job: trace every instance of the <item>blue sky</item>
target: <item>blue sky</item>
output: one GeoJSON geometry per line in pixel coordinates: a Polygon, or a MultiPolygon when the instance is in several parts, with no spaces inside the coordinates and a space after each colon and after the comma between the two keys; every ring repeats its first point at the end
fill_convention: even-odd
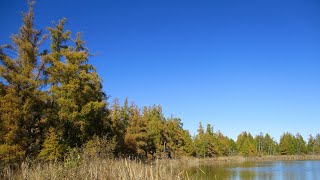
{"type": "MultiPolygon", "coordinates": [[[[320,2],[316,0],[286,1],[260,0],[190,1],[164,0],[158,1],[148,0],[144,1],[134,0],[83,1],[46,0],[37,2],[35,8],[36,18],[35,23],[37,27],[44,30],[52,21],[67,17],[67,28],[74,32],[82,32],[87,45],[96,56],[90,60],[96,67],[103,80],[104,90],[111,98],[117,97],[123,100],[126,96],[140,106],[146,105],[161,104],[167,117],[171,114],[181,118],[186,128],[194,135],[200,121],[213,124],[215,129],[233,138],[243,131],[248,131],[254,134],[269,132],[277,140],[283,132],[301,133],[305,137],[320,132],[320,2]]],[[[27,3],[20,1],[3,0],[0,15],[0,44],[8,43],[10,34],[18,31],[21,21],[21,12],[27,10],[27,3]]]]}

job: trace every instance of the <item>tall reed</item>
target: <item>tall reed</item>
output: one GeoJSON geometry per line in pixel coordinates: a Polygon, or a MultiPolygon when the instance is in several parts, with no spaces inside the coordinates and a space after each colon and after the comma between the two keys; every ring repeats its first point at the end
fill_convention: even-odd
{"type": "Polygon", "coordinates": [[[149,163],[145,163],[136,160],[99,158],[85,158],[79,160],[75,159],[62,162],[55,161],[42,163],[40,162],[30,164],[26,162],[21,164],[20,167],[14,170],[9,167],[4,168],[2,172],[1,178],[6,179],[30,179],[34,180],[51,179],[89,179],[98,180],[102,179],[129,180],[144,180],[179,179],[189,179],[187,172],[180,169],[176,166],[169,160],[156,161],[149,163]]]}

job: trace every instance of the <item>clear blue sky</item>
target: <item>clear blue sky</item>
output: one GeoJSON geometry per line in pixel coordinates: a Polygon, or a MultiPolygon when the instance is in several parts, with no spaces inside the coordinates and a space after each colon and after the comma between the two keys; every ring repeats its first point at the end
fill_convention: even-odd
{"type": "MultiPolygon", "coordinates": [[[[300,132],[305,138],[320,131],[320,1],[268,0],[228,0],[224,1],[150,0],[141,1],[137,0],[78,1],[53,0],[39,1],[35,4],[36,26],[43,29],[53,21],[66,16],[68,22],[67,27],[74,32],[79,31],[83,32],[87,45],[96,56],[90,60],[97,68],[99,74],[103,79],[104,91],[113,98],[117,97],[122,100],[127,96],[141,106],[146,105],[161,104],[167,117],[171,114],[182,118],[185,127],[194,135],[200,121],[213,124],[215,129],[233,138],[245,130],[255,134],[268,132],[278,140],[281,134],[286,131],[294,133],[300,132]]],[[[9,42],[9,36],[21,26],[21,11],[27,11],[27,4],[23,1],[2,0],[0,15],[0,44],[9,42]]]]}

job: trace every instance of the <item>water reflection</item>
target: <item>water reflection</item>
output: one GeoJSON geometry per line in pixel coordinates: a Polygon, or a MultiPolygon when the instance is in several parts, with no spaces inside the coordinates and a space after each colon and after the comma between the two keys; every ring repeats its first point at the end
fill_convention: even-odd
{"type": "Polygon", "coordinates": [[[188,173],[192,175],[192,179],[214,179],[212,180],[226,179],[241,180],[239,179],[258,180],[271,180],[275,179],[280,180],[288,180],[286,179],[295,180],[313,180],[320,179],[320,161],[311,161],[278,161],[256,162],[251,162],[228,164],[211,164],[201,165],[198,167],[191,167],[187,168],[188,173]]]}

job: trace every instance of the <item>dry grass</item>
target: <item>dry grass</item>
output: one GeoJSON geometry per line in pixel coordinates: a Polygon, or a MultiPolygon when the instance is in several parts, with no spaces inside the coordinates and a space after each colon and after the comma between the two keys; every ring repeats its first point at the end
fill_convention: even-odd
{"type": "Polygon", "coordinates": [[[225,157],[225,156],[209,158],[200,158],[202,159],[196,158],[188,158],[184,160],[186,164],[191,165],[189,164],[194,165],[196,166],[200,164],[210,164],[214,163],[219,164],[228,163],[232,163],[237,162],[235,163],[247,162],[266,161],[277,161],[296,160],[320,160],[320,155],[287,155],[267,156],[251,156],[247,157],[241,156],[237,155],[239,156],[231,156],[225,157]]]}
{"type": "Polygon", "coordinates": [[[171,161],[156,161],[147,164],[141,162],[124,159],[119,160],[105,159],[94,158],[85,160],[81,159],[78,163],[76,159],[74,162],[69,161],[61,162],[39,163],[32,165],[23,162],[18,170],[14,170],[8,167],[3,170],[1,179],[32,179],[36,180],[45,179],[69,179],[67,180],[76,179],[105,179],[128,180],[142,180],[144,179],[149,180],[172,179],[194,179],[188,175],[188,172],[181,170],[175,165],[173,165],[171,161]]]}
{"type": "MultiPolygon", "coordinates": [[[[89,157],[85,158],[78,156],[73,156],[62,162],[48,162],[44,163],[38,162],[29,163],[25,162],[21,164],[18,168],[4,167],[0,173],[0,179],[30,179],[34,180],[51,179],[63,179],[67,180],[80,179],[91,179],[130,180],[152,180],[195,179],[197,174],[189,175],[186,167],[194,166],[197,167],[201,164],[210,163],[224,163],[250,161],[273,160],[286,160],[309,159],[320,159],[320,155],[309,155],[307,156],[275,156],[255,157],[245,158],[240,156],[228,157],[221,157],[204,159],[190,158],[182,158],[178,160],[158,160],[148,163],[144,163],[136,160],[120,159],[117,160],[108,158],[89,157]]],[[[204,173],[200,168],[197,173],[204,173]]]]}

